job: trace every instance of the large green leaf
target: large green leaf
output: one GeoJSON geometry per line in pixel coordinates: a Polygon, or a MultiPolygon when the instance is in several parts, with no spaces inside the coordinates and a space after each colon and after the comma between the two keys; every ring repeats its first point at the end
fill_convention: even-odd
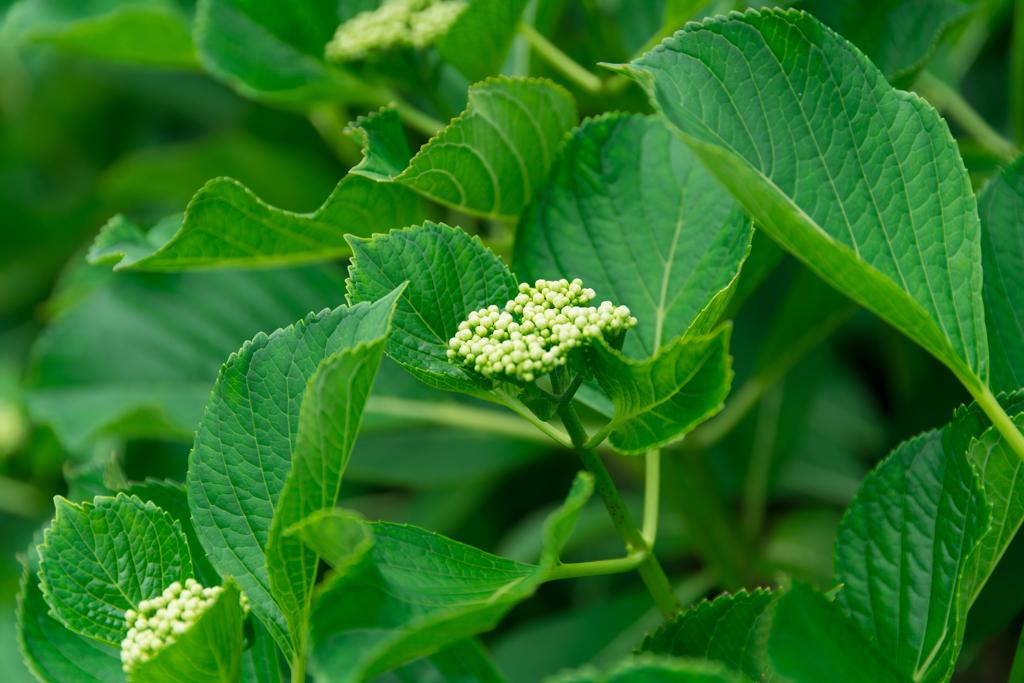
{"type": "Polygon", "coordinates": [[[414,375],[435,387],[480,395],[486,390],[459,367],[448,362],[446,354],[449,342],[468,313],[493,304],[501,307],[518,292],[518,283],[501,260],[481,243],[478,237],[471,237],[460,229],[427,222],[423,225],[367,239],[350,238],[353,253],[348,284],[348,298],[351,303],[376,300],[404,281],[410,282],[398,301],[386,350],[389,356],[401,364],[414,375]]]}
{"type": "Polygon", "coordinates": [[[744,590],[733,595],[723,594],[711,602],[705,601],[685,611],[644,639],[639,651],[683,657],[703,658],[721,662],[731,669],[741,671],[753,681],[770,680],[767,646],[774,611],[779,595],[768,590],[758,589],[749,593],[744,590]]]}
{"type": "Polygon", "coordinates": [[[197,192],[172,230],[155,228],[147,233],[120,216],[116,216],[105,225],[89,252],[89,263],[113,263],[116,270],[127,269],[157,271],[267,267],[347,257],[350,253],[345,234],[365,236],[407,226],[423,216],[423,201],[411,190],[392,184],[374,182],[360,175],[348,174],[342,179],[323,205],[312,214],[298,214],[268,205],[239,182],[229,178],[215,178],[197,192]]]}
{"type": "Polygon", "coordinates": [[[896,672],[883,654],[877,642],[869,637],[854,620],[845,614],[839,605],[803,584],[797,584],[780,598],[776,610],[769,642],[769,653],[772,664],[778,672],[797,683],[908,683],[912,680],[896,672]]]}
{"type": "Polygon", "coordinates": [[[36,341],[27,402],[32,416],[39,422],[50,424],[65,445],[75,449],[101,433],[191,440],[221,363],[245,341],[261,330],[273,330],[315,310],[338,305],[343,287],[342,277],[335,268],[309,268],[288,271],[170,275],[160,274],[112,274],[108,268],[82,266],[69,274],[68,279],[83,278],[93,281],[78,287],[66,286],[55,300],[77,302],[59,313],[36,341]]]}
{"type": "Polygon", "coordinates": [[[979,212],[982,225],[982,255],[984,267],[984,299],[992,370],[991,383],[994,392],[1004,391],[1011,392],[1024,387],[1024,156],[986,184],[978,198],[979,212]]]}
{"type": "Polygon", "coordinates": [[[283,3],[275,0],[199,0],[196,7],[195,40],[200,62],[206,70],[248,98],[304,106],[319,102],[331,102],[348,99],[377,99],[362,82],[346,72],[326,64],[323,59],[324,49],[342,19],[340,12],[344,3],[328,0],[297,0],[283,3]]]}
{"type": "Polygon", "coordinates": [[[470,0],[469,5],[436,44],[436,48],[441,57],[456,67],[471,81],[476,82],[495,75],[500,71],[516,33],[520,19],[528,0],[470,0]]]}
{"type": "Polygon", "coordinates": [[[26,664],[39,680],[45,683],[121,683],[125,680],[119,650],[109,645],[81,635],[67,628],[58,620],[49,614],[49,608],[39,583],[37,554],[32,549],[23,574],[17,609],[19,646],[26,664]]]}
{"type": "Polygon", "coordinates": [[[309,380],[301,405],[297,439],[289,473],[279,497],[266,548],[267,566],[272,592],[287,621],[295,652],[304,652],[308,630],[310,601],[317,575],[318,555],[297,539],[281,535],[284,530],[315,512],[334,508],[342,478],[360,427],[363,411],[383,355],[387,332],[385,327],[376,338],[366,337],[366,341],[325,359],[309,380]]]}
{"type": "Polygon", "coordinates": [[[183,582],[192,576],[188,546],[179,526],[170,515],[150,503],[144,503],[138,498],[120,494],[115,497],[97,497],[93,503],[72,504],[58,496],[56,516],[39,547],[41,585],[53,614],[71,630],[118,647],[127,633],[124,614],[127,609],[136,609],[141,601],[157,597],[174,582],[183,582]]]}
{"type": "Polygon", "coordinates": [[[580,510],[593,491],[593,476],[579,473],[564,505],[546,520],[542,557],[537,567],[501,558],[416,527],[380,522],[364,526],[363,536],[356,532],[360,521],[335,514],[315,515],[295,529],[297,534],[330,562],[334,562],[336,571],[318,590],[313,602],[312,637],[318,681],[356,681],[436,652],[449,645],[494,627],[513,606],[531,595],[554,565],[580,510]],[[373,540],[370,548],[362,539],[373,540]]]}
{"type": "Polygon", "coordinates": [[[191,627],[172,644],[165,647],[150,659],[136,666],[129,677],[130,683],[235,683],[239,680],[244,639],[243,626],[244,617],[239,600],[241,595],[236,584],[229,579],[214,603],[203,612],[191,627]]]}
{"type": "Polygon", "coordinates": [[[308,382],[323,359],[381,336],[387,329],[399,288],[374,304],[365,303],[321,312],[268,336],[261,333],[230,357],[222,369],[198,429],[190,459],[187,484],[191,510],[200,539],[213,565],[224,576],[232,576],[250,601],[252,611],[261,618],[284,651],[292,655],[285,616],[273,598],[265,554],[275,509],[289,472],[300,426],[301,406],[308,382]]]}
{"type": "Polygon", "coordinates": [[[198,64],[190,36],[188,22],[179,5],[172,0],[116,0],[90,3],[73,0],[23,0],[9,9],[1,37],[9,44],[21,42],[40,42],[53,44],[63,50],[92,58],[145,64],[163,67],[196,68],[198,64]]]}
{"type": "Polygon", "coordinates": [[[586,120],[569,138],[547,184],[525,215],[516,235],[514,269],[523,281],[581,277],[600,299],[627,306],[639,322],[625,341],[623,352],[631,358],[647,359],[688,331],[699,334],[708,332],[727,302],[752,238],[751,224],[725,190],[707,174],[692,152],[655,116],[614,114],[586,120]]]}
{"type": "Polygon", "coordinates": [[[988,375],[988,353],[982,298],[980,227],[970,181],[950,131],[932,107],[916,96],[895,90],[862,53],[804,12],[776,10],[747,11],[692,24],[623,70],[644,85],[657,109],[763,229],[821,277],[904,332],[947,365],[976,396],[985,392],[988,375]]]}
{"type": "Polygon", "coordinates": [[[973,0],[803,0],[793,5],[813,13],[817,18],[852,42],[898,87],[908,87],[917,73],[932,57],[945,37],[970,17],[984,3],[973,0]]]}
{"type": "Polygon", "coordinates": [[[947,681],[960,647],[961,622],[967,617],[960,609],[962,578],[991,521],[990,509],[970,461],[953,448],[949,427],[904,442],[868,476],[845,514],[836,536],[835,583],[845,585],[836,599],[875,642],[892,669],[917,681],[947,681]]]}
{"type": "Polygon", "coordinates": [[[589,351],[594,361],[590,363],[596,379],[615,407],[614,416],[607,426],[611,446],[622,454],[637,455],[674,441],[719,411],[728,395],[733,373],[728,348],[731,324],[726,324],[706,336],[677,338],[670,346],[663,347],[650,359],[643,361],[631,360],[602,341],[589,351]]]}
{"type": "MultiPolygon", "coordinates": [[[[577,121],[576,107],[571,95],[560,86],[543,79],[498,77],[488,79],[471,87],[466,111],[430,140],[392,181],[410,187],[428,198],[470,214],[507,221],[516,221],[547,177],[565,135],[577,121]]],[[[393,110],[385,110],[379,116],[376,130],[394,140],[404,135],[393,110]]],[[[381,164],[374,161],[375,149],[368,147],[369,158],[351,171],[378,180],[383,176],[376,168],[381,164]]]]}
{"type": "Polygon", "coordinates": [[[590,666],[548,678],[545,683],[747,683],[749,679],[716,663],[692,659],[680,659],[662,656],[645,655],[638,657],[629,657],[602,671],[590,666]]]}

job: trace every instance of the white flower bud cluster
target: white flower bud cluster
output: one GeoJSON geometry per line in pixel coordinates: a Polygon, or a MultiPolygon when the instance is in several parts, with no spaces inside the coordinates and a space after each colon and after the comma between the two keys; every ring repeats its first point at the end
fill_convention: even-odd
{"type": "Polygon", "coordinates": [[[517,297],[507,302],[503,313],[494,305],[471,313],[450,341],[447,356],[450,362],[471,365],[476,372],[495,379],[510,377],[529,382],[565,363],[570,349],[588,345],[601,336],[610,339],[638,323],[626,306],[616,307],[607,300],[596,308],[587,306],[596,296],[594,290],[583,288],[580,278],[569,282],[564,279],[557,281],[537,280],[533,287],[526,283],[520,284],[517,297]]]}
{"type": "MultiPolygon", "coordinates": [[[[178,582],[172,583],[160,597],[140,602],[138,611],[129,610],[124,614],[129,633],[122,642],[121,657],[124,672],[128,673],[137,665],[150,659],[165,647],[172,644],[193,625],[202,613],[214,603],[222,591],[222,587],[205,588],[193,579],[187,579],[184,587],[178,582]]],[[[248,606],[243,594],[240,601],[245,611],[248,606]]]]}
{"type": "Polygon", "coordinates": [[[326,59],[333,61],[352,61],[362,59],[372,52],[399,47],[422,49],[430,45],[449,29],[468,4],[462,0],[387,0],[375,10],[360,13],[340,26],[325,49],[326,59]]]}

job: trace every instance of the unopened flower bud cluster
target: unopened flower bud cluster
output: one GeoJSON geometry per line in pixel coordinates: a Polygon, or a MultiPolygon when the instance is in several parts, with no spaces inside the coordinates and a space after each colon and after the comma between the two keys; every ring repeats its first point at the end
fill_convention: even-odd
{"type": "Polygon", "coordinates": [[[326,59],[336,61],[350,61],[362,59],[372,52],[399,47],[422,49],[432,44],[437,38],[445,34],[468,4],[462,0],[387,0],[375,10],[360,13],[340,26],[325,49],[326,59]]]}
{"type": "MultiPolygon", "coordinates": [[[[150,659],[165,647],[171,645],[190,628],[203,612],[213,604],[222,591],[222,587],[205,588],[193,579],[187,579],[184,587],[178,582],[172,583],[160,597],[140,602],[138,611],[129,610],[124,614],[129,633],[122,642],[121,657],[124,672],[128,673],[137,665],[150,659]]],[[[243,594],[240,601],[245,610],[248,606],[243,594]]]]}
{"type": "Polygon", "coordinates": [[[495,379],[512,378],[529,382],[565,363],[569,351],[577,347],[588,345],[599,337],[612,338],[638,323],[626,306],[615,307],[609,300],[596,307],[587,306],[596,296],[594,290],[583,288],[580,278],[569,282],[563,279],[556,281],[537,280],[534,286],[524,283],[519,285],[519,295],[506,303],[504,313],[495,305],[471,313],[450,341],[447,353],[449,361],[472,366],[475,371],[495,379]]]}

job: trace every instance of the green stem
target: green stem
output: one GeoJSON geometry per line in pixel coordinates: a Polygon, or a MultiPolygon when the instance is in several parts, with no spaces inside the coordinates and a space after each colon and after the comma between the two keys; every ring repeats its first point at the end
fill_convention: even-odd
{"type": "Polygon", "coordinates": [[[499,410],[492,410],[454,402],[425,401],[383,396],[370,396],[366,406],[366,413],[429,422],[434,424],[487,433],[516,439],[548,444],[549,438],[537,433],[528,422],[518,416],[511,415],[499,410]]]}
{"type": "Polygon", "coordinates": [[[783,395],[781,382],[766,393],[760,407],[751,450],[751,455],[744,487],[743,528],[748,538],[752,539],[756,538],[763,524],[767,495],[768,482],[773,452],[775,447],[777,430],[783,395]]]}
{"type": "Polygon", "coordinates": [[[924,69],[919,75],[914,86],[915,90],[924,97],[941,113],[946,114],[960,125],[967,133],[990,151],[1007,161],[1013,161],[1018,155],[1018,150],[1015,144],[1003,137],[984,120],[963,97],[959,92],[924,69]]]}
{"type": "Polygon", "coordinates": [[[292,662],[291,673],[291,683],[305,683],[306,656],[304,649],[303,651],[295,653],[294,661],[292,662]]]}
{"type": "Polygon", "coordinates": [[[690,434],[686,438],[680,445],[685,450],[703,450],[717,443],[735,428],[759,402],[768,386],[755,375],[749,379],[732,395],[722,411],[712,419],[702,424],[690,434]]]}
{"type": "Polygon", "coordinates": [[[313,108],[308,115],[309,120],[338,160],[344,165],[350,167],[357,165],[363,158],[362,152],[359,145],[344,133],[346,122],[342,119],[340,110],[333,105],[322,105],[313,108]]]}
{"type": "Polygon", "coordinates": [[[555,427],[539,419],[525,404],[502,388],[491,391],[493,395],[499,399],[502,403],[524,418],[557,443],[565,448],[574,449],[574,445],[570,437],[555,427]]]}
{"type": "Polygon", "coordinates": [[[395,107],[402,121],[415,130],[431,138],[435,136],[446,127],[446,124],[423,112],[399,97],[395,96],[394,99],[395,107]]]}
{"type": "Polygon", "coordinates": [[[1024,461],[1024,436],[1012,420],[1002,408],[987,386],[983,386],[979,393],[972,392],[979,405],[992,421],[994,425],[1017,455],[1024,461]]]}
{"type": "Polygon", "coordinates": [[[661,453],[660,449],[655,449],[645,453],[645,475],[644,510],[642,534],[648,546],[653,550],[657,536],[659,516],[660,496],[660,489],[661,453]]]}
{"type": "Polygon", "coordinates": [[[1010,55],[1010,95],[1011,115],[1018,145],[1024,145],[1024,0],[1016,0],[1014,4],[1014,13],[1010,55]]]}
{"type": "Polygon", "coordinates": [[[601,92],[604,86],[602,80],[597,76],[583,67],[552,43],[532,26],[524,22],[520,24],[519,31],[535,50],[555,68],[581,88],[591,93],[596,94],[601,92]]]}
{"type": "Polygon", "coordinates": [[[648,558],[648,551],[641,551],[620,558],[579,563],[560,564],[552,568],[545,581],[551,581],[563,579],[624,573],[635,569],[648,558]]]}

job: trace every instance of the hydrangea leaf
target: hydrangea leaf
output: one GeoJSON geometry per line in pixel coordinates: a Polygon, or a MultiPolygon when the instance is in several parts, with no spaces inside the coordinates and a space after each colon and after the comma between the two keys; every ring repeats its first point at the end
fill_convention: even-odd
{"type": "Polygon", "coordinates": [[[644,639],[638,651],[682,657],[704,658],[722,663],[732,670],[741,671],[753,681],[770,681],[767,646],[772,620],[779,593],[763,589],[748,592],[743,590],[733,595],[723,594],[711,602],[706,600],[688,609],[644,639]]]}
{"type": "Polygon", "coordinates": [[[771,662],[778,672],[796,683],[819,683],[826,681],[837,683],[909,683],[909,679],[898,673],[884,656],[877,642],[870,638],[853,619],[846,615],[840,605],[803,584],[797,584],[778,601],[768,646],[771,662]]]}
{"type": "Polygon", "coordinates": [[[164,222],[147,233],[117,215],[104,226],[88,254],[89,263],[113,263],[115,270],[173,271],[280,266],[350,256],[345,234],[365,236],[407,226],[422,217],[423,200],[415,193],[398,185],[374,182],[358,174],[348,174],[342,179],[322,206],[312,214],[298,214],[268,205],[238,181],[228,178],[217,178],[209,182],[194,195],[176,231],[169,233],[164,222]]]}
{"type": "Polygon", "coordinates": [[[398,301],[386,353],[417,377],[437,388],[484,396],[487,390],[458,366],[449,363],[446,354],[449,342],[470,312],[493,304],[501,307],[518,293],[518,282],[501,260],[475,237],[471,237],[460,229],[427,222],[422,225],[366,239],[350,238],[353,256],[349,271],[348,298],[351,303],[376,300],[402,282],[410,282],[398,301]]]}
{"type": "Polygon", "coordinates": [[[836,600],[873,641],[892,670],[916,681],[947,681],[960,647],[961,622],[967,617],[959,608],[962,577],[971,564],[971,557],[988,529],[991,517],[979,479],[965,454],[954,451],[949,428],[933,430],[902,444],[867,477],[841,521],[836,538],[835,583],[844,585],[836,600]]]}
{"type": "Polygon", "coordinates": [[[506,683],[504,679],[479,641],[475,639],[467,639],[446,648],[428,657],[417,660],[401,667],[394,672],[395,680],[400,681],[450,683],[506,683]]]}
{"type": "Polygon", "coordinates": [[[1012,392],[1024,386],[1024,156],[987,183],[978,197],[979,211],[982,227],[982,256],[984,268],[984,296],[987,326],[992,368],[991,385],[994,392],[1012,392]]]}
{"type": "Polygon", "coordinates": [[[51,425],[63,444],[74,451],[101,434],[113,433],[131,436],[191,441],[222,362],[257,332],[287,325],[310,311],[337,304],[344,285],[338,269],[317,267],[245,273],[127,274],[83,265],[69,271],[53,302],[74,302],[59,311],[35,343],[27,402],[34,420],[51,425]],[[81,285],[67,284],[82,279],[81,285]]]}
{"type": "Polygon", "coordinates": [[[3,29],[3,39],[12,43],[46,42],[68,52],[98,59],[176,68],[198,68],[196,52],[192,44],[188,22],[179,5],[171,0],[127,0],[99,3],[85,3],[74,0],[23,0],[10,8],[3,29]]]}
{"type": "Polygon", "coordinates": [[[472,82],[480,81],[499,72],[509,51],[527,0],[470,0],[469,5],[445,34],[437,41],[436,48],[441,57],[461,71],[472,82]]]}
{"type": "Polygon", "coordinates": [[[327,0],[302,0],[284,3],[273,0],[201,0],[197,3],[194,35],[200,62],[207,71],[249,99],[290,105],[307,106],[320,102],[333,102],[365,98],[369,88],[350,73],[326,64],[323,59],[325,46],[344,17],[340,14],[345,3],[327,0]]]}
{"type": "Polygon", "coordinates": [[[189,464],[187,485],[191,511],[201,542],[215,568],[224,576],[232,576],[250,601],[251,610],[262,620],[283,650],[292,654],[285,616],[272,596],[265,554],[275,509],[291,467],[292,454],[297,446],[302,401],[308,382],[324,359],[385,334],[399,288],[372,304],[366,303],[314,313],[292,326],[267,335],[261,333],[230,357],[222,368],[198,429],[189,464]]]}
{"type": "Polygon", "coordinates": [[[628,455],[638,455],[676,440],[719,411],[729,391],[733,374],[728,349],[731,325],[726,324],[707,336],[681,337],[648,360],[640,361],[631,360],[602,341],[590,348],[591,367],[600,386],[615,406],[614,416],[605,429],[609,430],[609,442],[616,451],[628,455]]]}
{"type": "Polygon", "coordinates": [[[93,503],[72,504],[60,497],[56,498],[56,516],[39,547],[41,585],[53,615],[74,631],[118,647],[127,633],[124,618],[125,610],[137,608],[139,602],[159,596],[170,585],[193,577],[187,542],[177,522],[153,503],[144,503],[138,498],[120,494],[115,497],[97,497],[93,503]]]}
{"type": "Polygon", "coordinates": [[[506,221],[516,221],[524,207],[530,203],[549,173],[565,134],[577,121],[576,107],[571,95],[560,86],[543,79],[496,77],[473,85],[469,90],[467,109],[425,145],[392,182],[404,185],[433,200],[469,214],[506,221]]]}
{"type": "Polygon", "coordinates": [[[377,338],[368,338],[356,346],[324,359],[308,382],[301,406],[296,446],[291,458],[291,467],[276,507],[266,549],[267,566],[272,592],[287,620],[295,652],[304,652],[308,629],[310,600],[317,576],[318,555],[299,541],[282,535],[284,530],[315,512],[334,507],[343,475],[359,430],[363,411],[383,355],[388,331],[384,329],[377,338]]]}
{"type": "Polygon", "coordinates": [[[794,5],[812,13],[820,20],[858,46],[896,87],[907,87],[935,53],[944,38],[969,19],[984,3],[971,0],[849,0],[803,0],[794,5]]]}
{"type": "Polygon", "coordinates": [[[403,126],[397,111],[393,106],[388,106],[375,113],[358,117],[344,132],[361,146],[364,159],[349,171],[377,181],[388,181],[400,175],[407,167],[412,154],[403,126]]]}
{"type": "Polygon", "coordinates": [[[726,303],[752,239],[752,225],[726,191],[702,167],[694,154],[655,116],[613,114],[587,120],[571,134],[543,190],[525,214],[516,234],[514,269],[523,281],[581,277],[597,294],[596,303],[605,300],[628,307],[639,323],[626,338],[622,351],[631,358],[646,359],[689,331],[699,334],[708,332],[726,303]]]}
{"type": "MultiPolygon", "coordinates": [[[[542,557],[536,566],[504,559],[415,527],[381,522],[368,524],[373,541],[372,547],[352,554],[345,549],[363,547],[354,533],[357,543],[332,541],[330,531],[338,528],[337,514],[320,514],[302,525],[295,531],[326,558],[342,562],[318,590],[314,599],[311,635],[317,674],[324,682],[358,681],[439,651],[449,645],[494,627],[514,605],[530,596],[553,567],[580,510],[594,490],[592,474],[579,473],[563,506],[546,519],[542,557]]],[[[346,525],[360,523],[347,518],[346,525]]]]}
{"type": "Polygon", "coordinates": [[[908,335],[950,368],[972,393],[983,394],[988,376],[988,350],[983,310],[980,226],[970,180],[949,130],[936,111],[917,96],[896,90],[862,53],[809,15],[798,11],[754,10],[692,24],[622,70],[638,80],[667,121],[763,229],[822,278],[908,335]]]}
{"type": "Polygon", "coordinates": [[[23,571],[17,609],[18,641],[26,665],[42,683],[120,683],[125,680],[119,650],[109,645],[81,635],[67,628],[49,613],[49,607],[42,592],[38,571],[38,557],[33,548],[23,571]]]}
{"type": "Polygon", "coordinates": [[[546,679],[546,683],[749,683],[749,679],[737,672],[728,669],[717,663],[692,659],[684,659],[646,654],[641,656],[632,656],[622,660],[603,671],[591,666],[587,666],[575,671],[566,672],[546,679]]]}
{"type": "Polygon", "coordinates": [[[239,680],[244,640],[243,626],[244,616],[239,601],[240,593],[237,585],[229,579],[213,604],[206,609],[176,642],[162,649],[152,658],[137,665],[129,676],[130,683],[235,683],[239,680]]]}

